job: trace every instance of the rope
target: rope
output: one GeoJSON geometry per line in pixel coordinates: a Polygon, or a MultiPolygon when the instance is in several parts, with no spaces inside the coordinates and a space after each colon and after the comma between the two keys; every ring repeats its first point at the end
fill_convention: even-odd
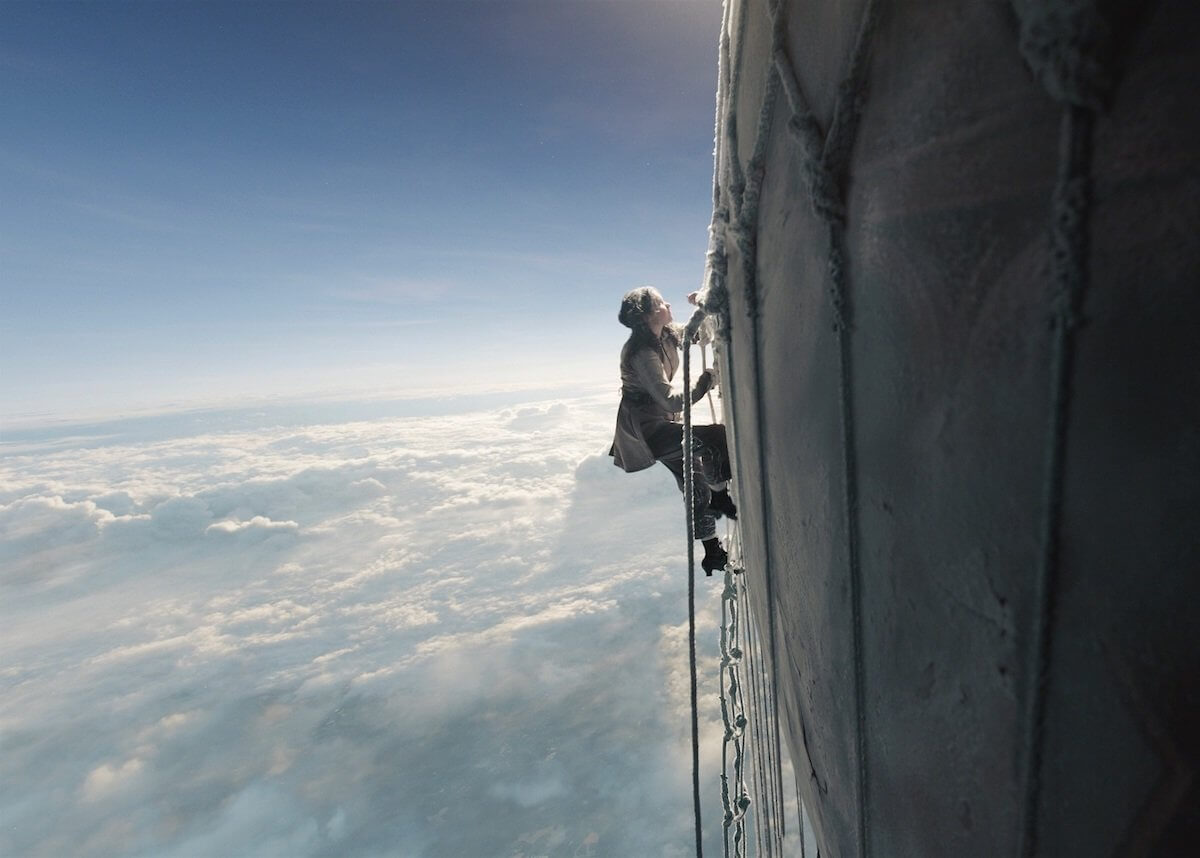
{"type": "Polygon", "coordinates": [[[798,824],[798,828],[800,836],[800,858],[806,858],[806,828],[804,816],[804,805],[802,797],[798,772],[797,767],[793,766],[793,772],[795,783],[795,789],[797,808],[798,824]]]}
{"type": "MultiPolygon", "coordinates": [[[[737,243],[741,258],[753,348],[753,356],[756,423],[759,435],[758,454],[758,476],[762,525],[764,530],[764,543],[768,548],[764,555],[763,572],[766,599],[768,648],[773,677],[777,663],[773,571],[770,550],[771,538],[770,491],[766,468],[764,434],[764,403],[762,373],[761,340],[759,333],[760,303],[757,286],[756,236],[758,219],[758,208],[765,169],[766,148],[773,120],[775,98],[780,87],[780,78],[772,62],[767,73],[766,90],[759,117],[756,143],[748,167],[749,176],[740,208],[737,226],[737,243]]],[[[776,720],[772,738],[773,756],[765,760],[779,761],[780,737],[776,720]]],[[[772,710],[777,709],[777,682],[771,681],[767,704],[772,710]]],[[[781,775],[777,772],[774,779],[781,780],[781,775]]]]}
{"type": "MultiPolygon", "coordinates": [[[[781,763],[781,759],[773,754],[773,746],[770,740],[772,736],[777,735],[777,725],[774,721],[771,707],[767,704],[762,711],[762,719],[765,741],[763,777],[764,800],[760,805],[766,809],[766,816],[768,823],[764,828],[764,838],[770,845],[769,854],[782,853],[783,818],[780,805],[775,775],[781,763]]],[[[760,686],[762,699],[766,701],[771,700],[768,691],[771,687],[767,673],[766,660],[762,654],[761,640],[756,637],[756,647],[759,653],[757,678],[760,686]]]]}
{"type": "MultiPolygon", "coordinates": [[[[752,712],[750,721],[753,750],[752,763],[752,775],[757,796],[765,796],[762,761],[766,758],[763,751],[763,732],[761,726],[762,696],[757,682],[756,649],[753,644],[751,624],[747,623],[743,631],[744,642],[749,661],[752,712]]],[[[769,854],[769,849],[763,846],[767,841],[763,834],[770,822],[765,818],[769,811],[764,802],[758,802],[754,820],[755,835],[759,855],[769,854]]],[[[742,594],[745,604],[746,615],[749,616],[749,596],[748,585],[744,584],[742,594]]]]}
{"type": "Polygon", "coordinates": [[[722,750],[722,797],[724,816],[724,855],[729,856],[729,828],[734,827],[734,858],[742,858],[745,835],[745,815],[750,803],[744,780],[744,740],[747,723],[744,695],[741,685],[739,668],[745,651],[737,645],[740,628],[738,604],[738,587],[735,575],[735,564],[731,561],[726,570],[722,601],[720,700],[724,731],[722,750]],[[728,776],[728,754],[731,743],[734,749],[734,795],[731,800],[728,776]]]}
{"type": "MultiPolygon", "coordinates": [[[[770,549],[769,488],[765,477],[758,282],[755,262],[758,198],[761,188],[764,149],[777,89],[781,87],[792,111],[787,126],[802,154],[801,168],[815,213],[828,227],[829,294],[838,341],[839,413],[843,443],[844,497],[853,634],[859,856],[870,856],[870,779],[866,746],[867,724],[862,572],[861,568],[850,296],[844,244],[846,205],[841,186],[862,114],[870,43],[876,23],[875,1],[867,0],[848,71],[839,88],[832,122],[826,133],[808,105],[788,59],[786,29],[780,2],[769,0],[774,45],[755,147],[744,175],[739,157],[736,101],[744,40],[746,2],[738,3],[737,38],[731,43],[728,2],[721,37],[722,73],[720,79],[714,173],[714,205],[705,296],[700,305],[722,313],[725,348],[731,347],[725,235],[732,232],[742,259],[745,294],[752,330],[761,501],[766,554],[764,570],[772,673],[778,669],[770,549]],[[734,47],[738,62],[729,62],[734,47]]],[[[1055,331],[1052,356],[1050,423],[1048,427],[1040,562],[1035,596],[1033,659],[1026,708],[1025,786],[1020,835],[1020,855],[1031,858],[1036,852],[1047,689],[1052,661],[1067,424],[1070,416],[1070,382],[1074,356],[1074,334],[1087,281],[1088,182],[1093,112],[1101,108],[1113,83],[1108,65],[1114,33],[1097,11],[1095,0],[1011,0],[1020,23],[1020,51],[1048,92],[1066,105],[1062,126],[1063,143],[1054,202],[1055,331]]],[[[776,766],[779,758],[777,684],[773,684],[770,712],[774,714],[776,766]]],[[[804,804],[796,781],[802,856],[806,848],[804,804]]],[[[737,404],[730,372],[730,408],[737,404]]],[[[770,814],[770,800],[764,802],[764,818],[770,814]]],[[[760,744],[756,758],[765,760],[760,744]]]]}
{"type": "Polygon", "coordinates": [[[786,23],[780,8],[773,21],[773,64],[792,112],[787,128],[801,148],[803,174],[808,185],[813,211],[827,226],[829,250],[829,290],[838,341],[839,405],[843,455],[843,512],[845,519],[852,623],[856,727],[856,747],[859,856],[870,856],[869,758],[866,749],[866,691],[862,576],[860,553],[856,442],[853,402],[853,371],[848,280],[843,249],[846,208],[840,184],[855,140],[865,98],[865,82],[871,41],[876,25],[876,3],[868,0],[863,12],[847,74],[840,85],[830,127],[825,134],[803,95],[788,56],[786,23]]]}
{"type": "MultiPolygon", "coordinates": [[[[782,810],[783,796],[778,698],[778,657],[771,546],[770,485],[766,476],[764,394],[760,326],[761,299],[757,280],[757,248],[758,210],[776,96],[782,88],[792,112],[787,129],[801,143],[804,173],[817,215],[829,225],[830,294],[839,338],[840,409],[843,440],[844,494],[854,641],[859,822],[859,850],[862,857],[869,853],[865,703],[861,571],[859,567],[857,475],[854,436],[846,276],[841,245],[845,208],[839,185],[857,131],[870,38],[874,28],[874,0],[868,0],[853,51],[848,75],[841,85],[829,133],[824,134],[804,99],[786,52],[786,25],[780,0],[768,0],[773,42],[754,150],[743,174],[737,151],[736,97],[744,45],[745,3],[738,3],[737,39],[732,41],[729,30],[730,6],[726,6],[721,36],[714,163],[714,209],[711,224],[705,288],[699,306],[720,313],[726,350],[731,346],[725,232],[731,230],[740,255],[747,311],[751,325],[760,509],[766,553],[763,568],[770,676],[761,660],[762,699],[754,703],[757,742],[763,737],[762,703],[766,702],[765,727],[771,734],[768,752],[758,743],[756,773],[764,800],[759,819],[770,827],[772,812],[782,810]],[[730,194],[728,206],[722,188],[722,178],[730,194]],[[737,62],[731,62],[732,50],[737,49],[737,62]]],[[[760,840],[760,849],[781,847],[787,824],[781,814],[773,845],[769,831],[760,840]]],[[[757,697],[758,681],[751,681],[752,697],[757,697]]],[[[685,387],[691,388],[685,359],[685,387]]],[[[756,648],[750,648],[752,673],[756,648]]],[[[732,372],[730,398],[735,401],[732,372]]],[[[685,409],[685,425],[691,417],[685,409]]]]}
{"type": "Polygon", "coordinates": [[[699,771],[699,744],[695,604],[695,526],[693,504],[695,493],[693,470],[694,454],[693,432],[691,416],[690,347],[694,329],[703,318],[703,311],[698,309],[693,315],[687,326],[683,343],[684,432],[683,451],[686,459],[684,467],[684,489],[686,513],[688,556],[688,591],[690,691],[692,746],[692,774],[696,853],[698,858],[703,858],[699,771]]]}
{"type": "Polygon", "coordinates": [[[1053,200],[1052,247],[1054,340],[1051,365],[1050,418],[1046,442],[1041,533],[1042,548],[1035,593],[1033,656],[1035,661],[1026,698],[1026,749],[1024,802],[1021,811],[1020,856],[1031,858],[1037,852],[1037,827],[1044,748],[1046,696],[1051,673],[1059,575],[1059,556],[1067,425],[1070,412],[1070,384],[1074,359],[1074,332],[1080,324],[1080,307],[1087,283],[1088,215],[1090,198],[1089,177],[1094,114],[1084,107],[1066,106],[1060,126],[1059,172],[1053,200]]]}
{"type": "MultiPolygon", "coordinates": [[[[706,394],[706,398],[710,408],[711,422],[714,424],[718,423],[712,396],[711,388],[706,394]]],[[[706,345],[702,343],[701,347],[702,365],[702,370],[705,371],[709,370],[707,355],[707,349],[706,345]]]]}
{"type": "Polygon", "coordinates": [[[1094,0],[1074,0],[1070,3],[1049,3],[1014,0],[1013,5],[1021,24],[1019,50],[1046,92],[1063,105],[1056,186],[1052,198],[1051,244],[1053,337],[1050,378],[1049,422],[1046,438],[1040,554],[1034,597],[1032,665],[1026,690],[1024,784],[1019,837],[1019,856],[1032,858],[1038,850],[1038,812],[1041,799],[1047,692],[1052,670],[1059,576],[1060,535],[1076,329],[1081,325],[1080,311],[1088,282],[1088,228],[1090,209],[1090,174],[1095,116],[1103,107],[1114,83],[1110,61],[1114,34],[1094,0]]]}

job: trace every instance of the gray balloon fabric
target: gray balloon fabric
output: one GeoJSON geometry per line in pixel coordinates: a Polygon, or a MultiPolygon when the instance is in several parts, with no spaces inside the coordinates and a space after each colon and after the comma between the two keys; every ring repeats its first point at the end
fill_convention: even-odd
{"type": "Polygon", "coordinates": [[[1200,854],[1200,620],[1200,109],[1200,8],[1187,1],[1017,0],[1013,2],[730,0],[723,24],[712,236],[703,306],[720,317],[719,354],[752,609],[764,640],[785,753],[790,753],[823,856],[1167,856],[1200,854]]]}

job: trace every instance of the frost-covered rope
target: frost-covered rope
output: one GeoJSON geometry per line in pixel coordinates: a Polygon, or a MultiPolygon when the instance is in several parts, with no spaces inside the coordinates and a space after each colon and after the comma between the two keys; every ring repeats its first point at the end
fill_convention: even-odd
{"type": "Polygon", "coordinates": [[[1059,571],[1059,540],[1065,465],[1066,431],[1069,416],[1071,371],[1074,362],[1073,335],[1079,323],[1079,306],[1086,280],[1088,184],[1092,119],[1091,111],[1073,106],[1064,110],[1059,181],[1055,189],[1053,233],[1055,294],[1053,315],[1055,328],[1052,350],[1050,424],[1047,432],[1041,530],[1041,552],[1035,592],[1033,651],[1035,662],[1031,671],[1027,696],[1025,782],[1020,855],[1027,858],[1036,854],[1038,809],[1041,792],[1041,775],[1045,727],[1045,703],[1052,663],[1059,571]]]}
{"type": "Polygon", "coordinates": [[[793,765],[793,772],[795,783],[795,791],[797,808],[798,824],[798,828],[800,839],[800,858],[806,858],[806,833],[807,829],[804,817],[804,806],[797,767],[793,765]]]}
{"type": "Polygon", "coordinates": [[[767,674],[766,658],[761,645],[762,641],[755,628],[751,628],[750,633],[756,655],[755,664],[755,680],[759,689],[760,704],[757,710],[759,729],[763,737],[761,769],[762,773],[762,793],[759,805],[764,823],[763,835],[768,857],[782,853],[782,823],[777,796],[775,773],[778,769],[778,761],[773,752],[772,738],[774,734],[770,703],[771,697],[771,684],[767,674]]]}
{"type": "Polygon", "coordinates": [[[769,857],[784,854],[784,829],[782,797],[782,784],[775,781],[775,774],[781,770],[781,760],[773,754],[773,737],[778,725],[772,721],[770,702],[770,681],[761,635],[749,615],[750,583],[742,580],[743,594],[747,601],[747,620],[744,630],[745,646],[748,656],[749,681],[751,689],[752,713],[749,719],[754,751],[754,773],[758,800],[755,804],[755,829],[761,836],[760,852],[769,857]]]}
{"type": "Polygon", "coordinates": [[[690,692],[693,770],[692,774],[696,848],[697,858],[702,858],[703,854],[699,772],[699,743],[695,609],[695,519],[693,505],[695,494],[693,463],[695,454],[691,410],[690,355],[692,339],[704,317],[703,311],[698,309],[686,327],[683,343],[684,425],[683,441],[684,465],[684,489],[686,513],[688,554],[688,596],[690,692]]]}
{"type": "MultiPolygon", "coordinates": [[[[767,747],[769,758],[768,772],[771,777],[768,796],[772,812],[772,819],[778,822],[772,827],[776,851],[782,856],[786,831],[786,815],[783,802],[782,759],[779,748],[769,742],[767,747]]],[[[773,737],[780,735],[780,727],[774,703],[764,710],[767,735],[773,737]]],[[[774,687],[773,676],[768,678],[766,660],[760,660],[761,680],[765,688],[774,687]]],[[[771,696],[775,700],[779,699],[777,692],[771,696]]]]}
{"type": "Polygon", "coordinates": [[[851,344],[851,309],[843,247],[846,204],[841,186],[855,138],[865,98],[867,66],[877,18],[875,0],[867,0],[846,74],[839,87],[830,128],[824,133],[804,97],[788,56],[786,23],[780,6],[773,21],[773,63],[792,112],[787,129],[798,142],[802,157],[802,172],[807,182],[814,213],[826,224],[828,232],[830,297],[838,340],[839,366],[839,407],[843,454],[843,511],[846,523],[853,644],[856,727],[856,745],[859,856],[870,856],[869,758],[866,749],[867,726],[862,575],[860,560],[856,439],[852,391],[854,379],[851,344]]]}
{"type": "MultiPolygon", "coordinates": [[[[761,364],[758,333],[755,244],[759,203],[774,101],[779,82],[773,64],[768,68],[767,93],[760,110],[755,147],[744,173],[737,152],[736,94],[742,66],[747,2],[736,3],[736,40],[730,31],[733,3],[726,4],[721,40],[714,163],[714,206],[704,287],[699,306],[719,316],[727,360],[731,361],[731,321],[728,313],[726,236],[731,233],[740,256],[750,312],[755,366],[756,418],[760,435],[762,431],[761,364]]],[[[775,614],[771,597],[773,581],[769,554],[764,563],[769,645],[773,673],[776,660],[775,614]]],[[[769,537],[769,499],[763,445],[758,445],[758,468],[763,521],[769,537]]],[[[772,738],[773,754],[756,753],[759,762],[775,761],[774,784],[781,783],[778,724],[776,718],[772,738]]],[[[777,687],[772,681],[768,695],[771,707],[777,706],[777,687]]],[[[736,401],[734,377],[730,376],[728,402],[736,401]]],[[[774,14],[779,0],[769,0],[769,8],[774,14]]],[[[760,796],[767,797],[767,791],[760,788],[760,796]]],[[[730,449],[737,450],[736,436],[730,449]]],[[[765,707],[755,704],[755,713],[765,707]]],[[[764,827],[756,823],[757,833],[764,827]]]]}
{"type": "Polygon", "coordinates": [[[744,651],[739,645],[740,615],[738,604],[738,583],[735,574],[735,560],[727,565],[722,596],[722,623],[720,637],[721,664],[720,681],[721,691],[720,700],[724,730],[722,748],[722,790],[724,841],[724,855],[729,858],[730,854],[729,830],[733,829],[733,858],[744,858],[745,816],[750,803],[744,780],[745,752],[744,743],[747,724],[745,701],[740,672],[744,651]],[[728,757],[731,744],[734,752],[732,796],[728,774],[728,757]]]}
{"type": "MultiPolygon", "coordinates": [[[[772,817],[779,822],[773,829],[777,851],[782,856],[786,831],[786,814],[783,800],[782,761],[780,751],[772,743],[768,748],[771,755],[769,770],[772,776],[770,799],[772,806],[772,817]]],[[[765,711],[768,735],[777,736],[781,733],[777,711],[772,707],[765,711]]],[[[765,663],[760,666],[764,685],[769,682],[765,663]]],[[[777,692],[774,697],[778,697],[777,692]]]]}
{"type": "MultiPolygon", "coordinates": [[[[745,629],[746,645],[749,656],[749,666],[753,705],[751,721],[753,734],[754,757],[753,761],[757,796],[755,819],[756,833],[760,835],[760,852],[769,858],[774,854],[773,821],[773,792],[769,784],[770,755],[769,746],[769,731],[766,725],[766,709],[769,696],[764,683],[762,665],[763,655],[756,636],[753,622],[748,622],[745,629]]],[[[750,598],[748,584],[746,598],[750,598]]]]}
{"type": "MultiPolygon", "coordinates": [[[[751,774],[758,800],[754,804],[753,822],[758,856],[769,856],[769,842],[764,833],[769,829],[768,809],[764,800],[766,794],[764,775],[765,752],[763,748],[764,733],[761,726],[762,698],[761,690],[757,681],[757,651],[753,645],[751,624],[748,620],[743,629],[743,645],[747,654],[751,703],[751,715],[749,721],[752,751],[751,762],[751,774]]],[[[748,586],[743,582],[742,595],[745,617],[750,618],[748,586]]]]}
{"type": "MultiPolygon", "coordinates": [[[[718,423],[715,408],[712,396],[711,388],[706,394],[706,398],[710,409],[711,422],[714,424],[718,423]]],[[[709,369],[707,355],[707,344],[701,343],[702,371],[706,371],[709,369]]]]}
{"type": "MultiPolygon", "coordinates": [[[[773,119],[775,98],[780,85],[779,77],[772,63],[767,72],[766,90],[759,116],[756,141],[747,169],[748,176],[735,227],[736,242],[741,259],[747,308],[751,325],[756,427],[760,439],[757,445],[758,484],[762,525],[765,545],[771,545],[771,511],[770,485],[767,475],[764,443],[765,409],[760,330],[760,303],[757,278],[757,235],[760,197],[765,169],[766,150],[773,119]]],[[[763,575],[767,621],[767,648],[773,678],[777,663],[773,567],[769,546],[763,556],[763,575]]],[[[766,695],[765,706],[777,707],[777,683],[772,681],[766,695]]],[[[777,729],[769,739],[773,746],[771,759],[779,760],[780,737],[777,729]]],[[[762,801],[759,807],[766,807],[768,802],[762,801]]],[[[772,776],[778,781],[781,776],[777,773],[772,776]]]]}
{"type": "Polygon", "coordinates": [[[1081,325],[1081,311],[1089,277],[1088,269],[1091,158],[1095,117],[1104,105],[1113,83],[1110,67],[1112,33],[1095,0],[1059,0],[1055,2],[1013,1],[1021,26],[1020,51],[1050,96],[1063,103],[1057,177],[1052,200],[1051,243],[1053,332],[1049,418],[1046,441],[1040,556],[1034,595],[1032,665],[1026,690],[1024,782],[1018,855],[1031,858],[1038,852],[1038,812],[1041,799],[1047,689],[1051,678],[1059,575],[1061,515],[1076,329],[1081,325]]]}

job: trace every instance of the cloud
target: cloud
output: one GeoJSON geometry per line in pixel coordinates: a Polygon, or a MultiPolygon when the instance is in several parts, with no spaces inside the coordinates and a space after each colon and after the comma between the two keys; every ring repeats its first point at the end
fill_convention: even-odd
{"type": "Polygon", "coordinates": [[[83,796],[86,801],[95,801],[108,795],[135,780],[142,770],[143,762],[136,757],[119,764],[106,763],[92,770],[87,776],[83,785],[83,796]]]}
{"type": "Polygon", "coordinates": [[[237,519],[227,519],[208,525],[205,529],[205,533],[232,534],[243,533],[248,531],[277,532],[284,532],[293,533],[299,531],[299,525],[294,521],[276,521],[261,515],[257,515],[246,521],[241,521],[237,519]]]}
{"type": "Polygon", "coordinates": [[[561,401],[547,406],[529,406],[517,409],[507,421],[505,426],[511,431],[524,432],[537,430],[542,431],[549,429],[561,424],[569,415],[569,410],[566,404],[561,401]]]}
{"type": "MultiPolygon", "coordinates": [[[[64,439],[0,459],[0,626],[6,657],[0,668],[0,853],[91,856],[448,856],[534,853],[667,854],[690,833],[683,505],[665,468],[625,475],[607,457],[615,401],[607,395],[511,404],[467,413],[213,430],[130,440],[64,439]]],[[[716,585],[701,595],[709,734],[715,717],[716,585]]],[[[712,751],[705,757],[712,815],[720,802],[712,751]]]]}

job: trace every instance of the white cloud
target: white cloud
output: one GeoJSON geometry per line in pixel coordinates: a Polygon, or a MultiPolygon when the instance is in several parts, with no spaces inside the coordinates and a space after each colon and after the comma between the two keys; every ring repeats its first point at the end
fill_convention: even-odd
{"type": "Polygon", "coordinates": [[[214,533],[235,534],[247,531],[286,532],[297,532],[300,526],[294,521],[275,521],[265,516],[257,515],[246,521],[241,521],[237,519],[226,519],[207,526],[204,531],[208,533],[214,533]]]}
{"type": "MultiPolygon", "coordinates": [[[[0,630],[6,662],[0,668],[0,854],[145,855],[473,855],[594,846],[598,854],[665,854],[690,831],[687,763],[686,668],[682,503],[665,468],[625,475],[606,456],[615,404],[609,394],[446,416],[394,418],[122,440],[85,438],[24,447],[0,461],[0,630]]],[[[713,629],[717,582],[702,597],[702,627],[713,629]]],[[[714,678],[715,630],[702,648],[714,678]]]]}
{"type": "Polygon", "coordinates": [[[106,797],[114,791],[126,786],[138,776],[143,769],[143,761],[135,757],[118,764],[105,763],[91,771],[88,775],[83,785],[84,800],[93,801],[106,797]]]}

